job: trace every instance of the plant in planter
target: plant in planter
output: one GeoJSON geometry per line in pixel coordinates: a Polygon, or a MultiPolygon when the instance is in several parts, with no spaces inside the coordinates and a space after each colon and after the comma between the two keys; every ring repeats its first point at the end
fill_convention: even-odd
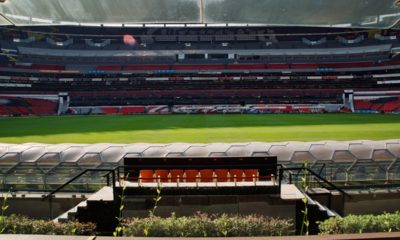
{"type": "Polygon", "coordinates": [[[350,215],[346,217],[342,218],[338,217],[328,219],[323,222],[319,223],[320,234],[324,235],[331,234],[341,234],[362,233],[385,232],[393,232],[400,231],[400,212],[396,212],[394,213],[386,213],[379,215],[350,215]]]}
{"type": "Polygon", "coordinates": [[[147,237],[229,237],[240,236],[244,237],[249,236],[277,236],[290,235],[294,233],[294,227],[291,220],[258,216],[254,215],[246,216],[212,215],[198,213],[196,215],[188,217],[177,217],[173,214],[171,217],[165,218],[154,216],[143,219],[139,218],[126,219],[124,222],[125,229],[124,236],[147,237]]]}

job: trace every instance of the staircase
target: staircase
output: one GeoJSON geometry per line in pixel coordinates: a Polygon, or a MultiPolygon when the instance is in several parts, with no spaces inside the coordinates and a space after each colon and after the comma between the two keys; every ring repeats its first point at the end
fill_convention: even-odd
{"type": "Polygon", "coordinates": [[[101,189],[97,192],[90,196],[87,200],[83,201],[73,208],[64,213],[52,221],[57,222],[64,222],[72,220],[76,220],[80,222],[95,222],[97,226],[97,231],[101,233],[108,234],[113,232],[118,223],[116,219],[118,215],[118,205],[114,203],[113,194],[113,188],[106,186],[101,189]]]}
{"type": "MultiPolygon", "coordinates": [[[[344,209],[345,198],[351,198],[351,196],[342,189],[326,179],[321,174],[324,166],[320,169],[319,173],[307,167],[295,168],[284,168],[280,169],[279,176],[281,176],[279,180],[281,183],[287,177],[291,185],[293,183],[298,186],[303,186],[305,180],[307,182],[308,188],[307,192],[302,191],[303,198],[307,198],[307,203],[309,227],[309,234],[318,234],[319,230],[318,227],[318,223],[332,217],[339,217],[343,215],[344,209]]],[[[296,204],[296,224],[297,234],[300,234],[301,229],[303,222],[303,220],[305,205],[303,201],[298,201],[296,204]]]]}
{"type": "Polygon", "coordinates": [[[87,207],[87,200],[80,202],[79,204],[74,207],[70,209],[66,212],[54,219],[53,218],[53,222],[57,223],[61,223],[71,221],[76,220],[76,218],[77,212],[79,207],[87,207]]]}
{"type": "MultiPolygon", "coordinates": [[[[340,217],[340,215],[335,211],[327,207],[327,206],[312,198],[307,194],[303,194],[307,199],[308,218],[309,224],[309,234],[310,234],[314,235],[319,233],[318,222],[321,222],[328,219],[332,217],[340,217]]],[[[303,223],[303,215],[302,211],[303,211],[305,207],[303,201],[301,201],[297,203],[296,209],[296,224],[297,234],[300,234],[299,230],[300,230],[303,223]]]]}

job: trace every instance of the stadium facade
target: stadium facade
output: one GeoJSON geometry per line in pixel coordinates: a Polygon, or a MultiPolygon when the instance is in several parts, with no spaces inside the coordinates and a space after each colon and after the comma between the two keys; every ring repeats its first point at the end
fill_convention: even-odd
{"type": "Polygon", "coordinates": [[[150,114],[231,113],[301,113],[343,112],[399,113],[399,84],[398,38],[396,30],[378,30],[289,27],[194,27],[172,28],[162,27],[116,28],[72,26],[66,27],[11,27],[1,28],[1,43],[0,68],[2,72],[0,98],[1,102],[0,115],[115,114],[150,114]],[[130,38],[130,42],[123,41],[130,38]]]}
{"type": "Polygon", "coordinates": [[[0,115],[117,114],[266,113],[352,112],[391,113],[400,113],[399,50],[397,22],[400,18],[397,1],[345,1],[325,2],[310,0],[299,2],[290,0],[280,1],[223,1],[208,0],[174,1],[165,0],[135,1],[122,0],[117,3],[106,1],[54,1],[40,0],[33,2],[22,0],[12,0],[0,4],[0,52],[0,115]]]}

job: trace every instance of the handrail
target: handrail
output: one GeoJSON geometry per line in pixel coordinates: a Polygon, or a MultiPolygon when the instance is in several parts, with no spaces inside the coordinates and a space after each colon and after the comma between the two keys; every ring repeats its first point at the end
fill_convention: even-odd
{"type": "Polygon", "coordinates": [[[323,177],[318,174],[311,169],[307,167],[300,167],[296,168],[280,168],[279,171],[279,184],[281,185],[282,180],[284,171],[293,171],[300,170],[298,171],[305,170],[313,175],[323,182],[330,186],[332,188],[338,191],[344,195],[351,199],[352,197],[342,189],[338,187],[332,183],[327,180],[323,177]]]}
{"type": "MultiPolygon", "coordinates": [[[[114,190],[116,185],[115,172],[121,167],[119,166],[111,169],[86,169],[72,178],[68,181],[57,188],[51,192],[47,195],[42,198],[42,202],[43,201],[49,198],[61,190],[74,181],[82,176],[88,172],[106,172],[108,173],[104,176],[109,176],[110,172],[112,175],[112,186],[114,190]]],[[[109,184],[108,181],[107,184],[109,184]]],[[[114,198],[115,200],[115,195],[114,198]]]]}
{"type": "Polygon", "coordinates": [[[327,180],[323,177],[314,172],[312,169],[307,168],[308,173],[309,172],[316,177],[321,180],[325,183],[329,185],[331,187],[345,195],[350,198],[352,197],[342,189],[338,187],[332,183],[327,180]]]}
{"type": "MultiPolygon", "coordinates": [[[[318,163],[313,166],[317,165],[321,165],[321,168],[319,169],[319,173],[317,174],[322,175],[323,170],[326,168],[326,164],[324,163],[318,163]]],[[[297,177],[300,173],[300,171],[303,169],[300,168],[295,176],[297,177]]]]}
{"type": "Polygon", "coordinates": [[[322,175],[323,170],[326,168],[326,163],[320,163],[322,164],[321,169],[320,169],[318,174],[321,175],[322,175]]]}

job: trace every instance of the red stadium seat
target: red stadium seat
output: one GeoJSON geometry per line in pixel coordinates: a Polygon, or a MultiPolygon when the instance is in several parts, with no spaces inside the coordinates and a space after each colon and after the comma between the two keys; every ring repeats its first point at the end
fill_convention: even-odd
{"type": "Polygon", "coordinates": [[[227,69],[236,70],[243,70],[260,69],[264,69],[266,68],[264,64],[228,64],[227,67],[227,69]]]}
{"type": "Polygon", "coordinates": [[[201,182],[213,182],[213,177],[214,171],[210,169],[203,169],[205,170],[200,170],[201,178],[201,182]]]}
{"type": "Polygon", "coordinates": [[[374,62],[340,62],[336,63],[322,63],[318,64],[320,68],[359,68],[372,67],[375,65],[374,62]]]}
{"type": "Polygon", "coordinates": [[[168,177],[169,173],[169,170],[155,170],[155,174],[158,182],[158,178],[161,182],[167,182],[169,181],[168,177]]]}
{"type": "Polygon", "coordinates": [[[316,69],[319,67],[317,66],[319,65],[315,64],[299,63],[297,64],[292,64],[291,67],[293,69],[316,69]]]}
{"type": "Polygon", "coordinates": [[[149,64],[147,65],[131,65],[123,66],[123,70],[128,71],[146,71],[163,70],[168,70],[170,69],[169,65],[162,65],[164,64],[158,65],[149,64]]]}
{"type": "Polygon", "coordinates": [[[288,64],[282,63],[278,63],[274,64],[268,64],[267,67],[269,69],[288,69],[290,68],[288,64]]]}
{"type": "Polygon", "coordinates": [[[236,175],[236,181],[239,182],[244,180],[243,176],[244,172],[243,170],[239,169],[233,169],[229,171],[231,176],[231,181],[234,181],[236,175]]]}
{"type": "Polygon", "coordinates": [[[141,181],[145,183],[153,182],[155,181],[154,176],[154,171],[152,170],[141,170],[140,173],[141,181]]]}
{"type": "Polygon", "coordinates": [[[228,180],[228,175],[229,171],[226,169],[217,169],[216,168],[215,173],[217,176],[218,182],[226,182],[230,180],[229,178],[228,180]]]}
{"type": "Polygon", "coordinates": [[[244,169],[245,176],[246,174],[245,179],[245,181],[254,181],[255,178],[256,180],[259,173],[258,170],[254,169],[246,169],[245,171],[244,169]]]}
{"type": "Polygon", "coordinates": [[[221,70],[225,69],[225,66],[222,64],[191,64],[193,65],[174,64],[171,69],[174,70],[221,70]]]}
{"type": "Polygon", "coordinates": [[[179,181],[182,182],[183,182],[183,180],[184,170],[178,169],[174,169],[170,170],[171,177],[171,181],[173,182],[177,182],[179,176],[179,181]]]}
{"type": "Polygon", "coordinates": [[[186,178],[184,178],[184,181],[187,182],[195,182],[197,181],[197,177],[199,172],[198,170],[185,170],[185,174],[186,178]]]}

